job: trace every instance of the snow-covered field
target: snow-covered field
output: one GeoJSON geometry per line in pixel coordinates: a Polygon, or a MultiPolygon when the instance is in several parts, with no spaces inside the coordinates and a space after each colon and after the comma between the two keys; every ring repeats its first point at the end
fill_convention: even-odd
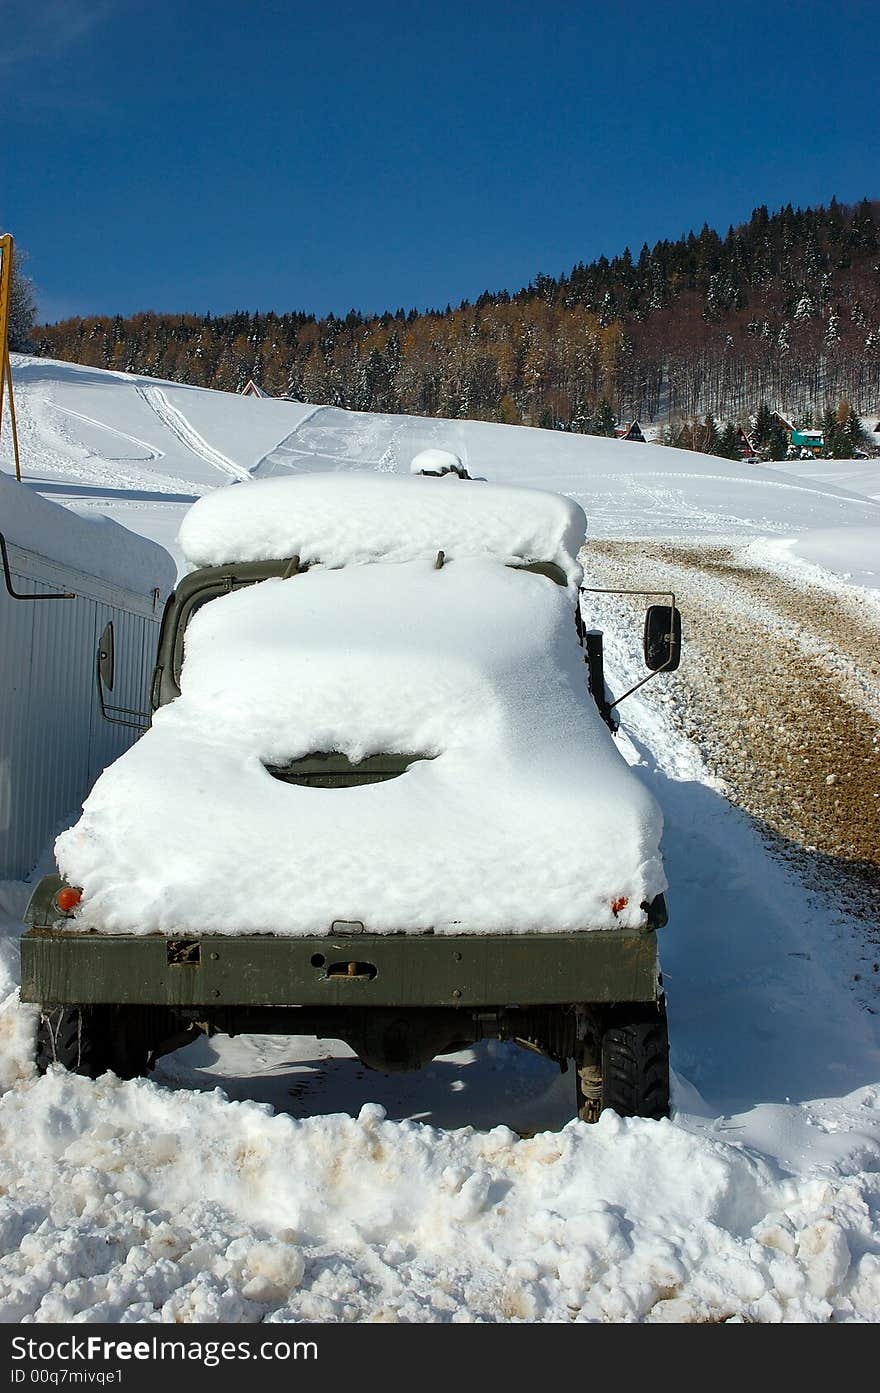
{"type": "MultiPolygon", "coordinates": [[[[803,878],[798,860],[781,858],[703,760],[698,726],[683,725],[670,698],[677,678],[660,678],[622,706],[621,750],[662,808],[671,918],[661,940],[670,1019],[675,1115],[669,1122],[624,1121],[606,1114],[595,1127],[571,1121],[573,1082],[539,1057],[495,1044],[438,1060],[421,1075],[370,1074],[341,1045],[312,1039],[204,1041],[162,1061],[152,1080],[126,1082],[32,1075],[29,1013],[15,1000],[18,920],[29,887],[7,884],[0,893],[0,1242],[0,1320],[241,1320],[874,1321],[880,1318],[880,1060],[877,926],[803,878]]],[[[880,662],[870,647],[880,615],[880,469],[874,461],[841,466],[848,485],[658,448],[483,424],[369,416],[207,392],[27,358],[14,364],[27,486],[80,511],[103,513],[171,547],[184,510],[196,495],[243,475],[345,469],[405,472],[415,451],[435,445],[456,451],[474,474],[566,492],[586,509],[593,536],[638,547],[639,539],[732,547],[759,575],[826,594],[855,617],[861,678],[877,687],[880,662]]],[[[609,596],[595,603],[606,633],[610,684],[618,691],[641,675],[633,616],[609,596]]],[[[867,698],[860,708],[869,737],[877,722],[867,698]]],[[[1,467],[12,470],[5,433],[1,467]]]]}

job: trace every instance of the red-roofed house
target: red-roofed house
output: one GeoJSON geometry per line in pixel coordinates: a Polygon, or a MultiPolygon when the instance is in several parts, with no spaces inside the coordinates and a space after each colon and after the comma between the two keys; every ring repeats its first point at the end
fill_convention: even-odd
{"type": "Polygon", "coordinates": [[[740,424],[736,429],[736,442],[740,454],[744,459],[755,458],[757,455],[757,451],[749,435],[740,424]]]}
{"type": "Polygon", "coordinates": [[[639,422],[635,419],[628,426],[623,424],[615,428],[615,437],[621,439],[642,443],[646,443],[645,437],[643,433],[639,422]]]}
{"type": "Polygon", "coordinates": [[[783,431],[788,435],[795,429],[793,421],[786,416],[779,410],[775,410],[771,413],[771,417],[775,425],[780,426],[783,431]]]}
{"type": "Polygon", "coordinates": [[[269,398],[271,394],[267,392],[255,383],[253,379],[249,379],[245,386],[241,390],[240,394],[244,396],[252,396],[260,398],[269,398]]]}

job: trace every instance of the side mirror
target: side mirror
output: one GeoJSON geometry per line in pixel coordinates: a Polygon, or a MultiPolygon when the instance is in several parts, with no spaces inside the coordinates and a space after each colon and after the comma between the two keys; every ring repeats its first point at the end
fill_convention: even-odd
{"type": "Polygon", "coordinates": [[[100,679],[107,691],[112,691],[114,683],[114,632],[112,620],[107,623],[99,641],[98,654],[98,670],[100,679]]]}
{"type": "Polygon", "coordinates": [[[652,672],[663,671],[674,671],[679,667],[681,652],[681,615],[677,607],[662,605],[652,605],[647,608],[644,635],[644,656],[646,665],[652,672]]]}
{"type": "Polygon", "coordinates": [[[102,717],[110,723],[135,729],[141,732],[149,726],[149,715],[145,712],[119,705],[106,705],[104,691],[112,691],[114,683],[114,630],[113,621],[109,621],[102,632],[97,649],[95,674],[98,699],[102,717]]]}

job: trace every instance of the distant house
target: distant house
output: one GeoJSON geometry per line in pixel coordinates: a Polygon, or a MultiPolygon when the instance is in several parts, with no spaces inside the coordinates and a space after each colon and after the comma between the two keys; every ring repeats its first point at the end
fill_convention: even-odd
{"type": "Polygon", "coordinates": [[[740,454],[742,458],[747,459],[753,458],[757,456],[757,451],[751,438],[741,425],[736,427],[736,443],[740,454]]]}
{"type": "Polygon", "coordinates": [[[628,426],[622,424],[615,428],[615,437],[620,439],[642,443],[646,443],[646,439],[639,422],[635,419],[628,426]]]}
{"type": "Polygon", "coordinates": [[[790,444],[797,449],[809,451],[815,453],[824,448],[824,436],[822,430],[806,429],[791,429],[790,444]]]}
{"type": "Polygon", "coordinates": [[[774,410],[771,414],[771,418],[774,424],[778,426],[789,436],[794,429],[794,422],[778,410],[774,410]]]}
{"type": "Polygon", "coordinates": [[[245,386],[241,390],[241,395],[262,398],[270,398],[270,394],[260,387],[253,379],[249,379],[245,386]]]}

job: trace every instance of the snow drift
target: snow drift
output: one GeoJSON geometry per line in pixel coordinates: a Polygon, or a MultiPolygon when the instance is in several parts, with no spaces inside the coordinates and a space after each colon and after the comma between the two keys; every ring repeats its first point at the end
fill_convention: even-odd
{"type": "Polygon", "coordinates": [[[19,483],[0,472],[0,527],[9,543],[44,556],[66,567],[71,567],[136,592],[146,592],[158,587],[163,596],[174,587],[175,564],[165,549],[133,533],[107,517],[80,517],[35,493],[27,484],[19,483]]]}

